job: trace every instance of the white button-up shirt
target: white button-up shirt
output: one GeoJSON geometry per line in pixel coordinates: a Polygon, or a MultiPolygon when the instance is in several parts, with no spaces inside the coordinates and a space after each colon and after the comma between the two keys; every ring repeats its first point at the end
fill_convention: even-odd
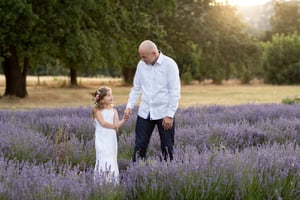
{"type": "Polygon", "coordinates": [[[178,107],[178,103],[180,96],[180,84],[179,71],[178,67],[176,63],[173,59],[169,57],[164,55],[160,51],[160,54],[155,64],[146,64],[144,61],[140,60],[137,66],[136,72],[134,77],[133,86],[130,92],[128,101],[127,108],[133,108],[136,104],[141,94],[141,100],[138,111],[138,115],[143,118],[146,119],[149,113],[152,120],[162,119],[167,116],[174,117],[176,111],[178,107]]]}

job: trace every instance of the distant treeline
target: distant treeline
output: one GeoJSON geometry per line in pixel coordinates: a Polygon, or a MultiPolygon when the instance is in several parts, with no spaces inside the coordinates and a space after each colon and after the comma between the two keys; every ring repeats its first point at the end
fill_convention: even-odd
{"type": "Polygon", "coordinates": [[[295,1],[273,1],[269,3],[274,10],[273,14],[270,18],[271,29],[260,34],[250,34],[249,27],[243,20],[236,8],[225,3],[218,3],[214,0],[195,1],[189,0],[170,0],[166,1],[156,0],[134,1],[103,0],[99,1],[87,0],[60,1],[50,0],[33,1],[17,0],[15,1],[1,1],[0,24],[0,39],[2,71],[7,79],[5,95],[26,96],[26,75],[30,74],[41,75],[48,75],[69,74],[72,86],[77,84],[77,76],[94,76],[101,75],[122,77],[126,83],[131,83],[139,57],[137,52],[137,48],[140,42],[146,39],[150,39],[157,43],[160,50],[174,58],[178,63],[182,80],[186,83],[196,80],[212,79],[214,83],[219,84],[224,80],[235,78],[240,79],[244,84],[255,78],[263,79],[266,83],[279,84],[300,84],[300,68],[300,41],[299,36],[300,24],[299,3],[295,1]]]}

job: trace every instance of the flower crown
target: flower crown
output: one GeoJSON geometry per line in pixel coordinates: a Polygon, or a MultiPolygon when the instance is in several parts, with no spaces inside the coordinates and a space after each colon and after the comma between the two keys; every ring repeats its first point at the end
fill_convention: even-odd
{"type": "Polygon", "coordinates": [[[97,105],[98,105],[98,101],[100,98],[100,94],[102,93],[98,90],[97,92],[96,90],[96,94],[94,98],[94,104],[97,105]]]}

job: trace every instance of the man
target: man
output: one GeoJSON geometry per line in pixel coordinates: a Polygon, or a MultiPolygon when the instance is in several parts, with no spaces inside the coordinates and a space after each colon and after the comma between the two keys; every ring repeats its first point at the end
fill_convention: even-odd
{"type": "Polygon", "coordinates": [[[157,126],[159,133],[161,144],[161,149],[164,160],[167,161],[168,159],[173,160],[173,152],[175,128],[175,123],[174,119],[175,113],[178,107],[178,103],[180,96],[180,80],[178,67],[175,61],[158,50],[156,44],[149,40],[145,40],[139,46],[138,51],[141,58],[138,64],[129,96],[127,105],[124,113],[128,115],[132,113],[132,110],[141,94],[141,101],[139,107],[135,130],[135,141],[134,154],[132,159],[135,163],[138,155],[141,159],[145,159],[148,145],[155,126],[157,126]]]}

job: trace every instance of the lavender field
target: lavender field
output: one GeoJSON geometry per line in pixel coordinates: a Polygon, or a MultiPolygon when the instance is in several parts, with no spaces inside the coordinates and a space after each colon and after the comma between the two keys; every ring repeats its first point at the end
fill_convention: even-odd
{"type": "MultiPolygon", "coordinates": [[[[133,165],[130,160],[134,143],[134,130],[136,115],[136,110],[125,126],[121,128],[118,138],[119,143],[119,162],[121,181],[119,185],[101,184],[93,179],[93,172],[95,163],[94,130],[90,107],[59,109],[14,110],[0,110],[0,199],[131,199],[143,200],[157,199],[252,199],[300,199],[300,106],[296,104],[292,105],[274,104],[265,104],[255,105],[250,105],[225,106],[209,105],[211,106],[182,108],[178,110],[176,117],[175,154],[174,162],[161,162],[158,132],[154,131],[149,148],[149,153],[147,161],[139,161],[133,165]]],[[[118,106],[119,113],[123,112],[125,106],[118,106]]]]}

